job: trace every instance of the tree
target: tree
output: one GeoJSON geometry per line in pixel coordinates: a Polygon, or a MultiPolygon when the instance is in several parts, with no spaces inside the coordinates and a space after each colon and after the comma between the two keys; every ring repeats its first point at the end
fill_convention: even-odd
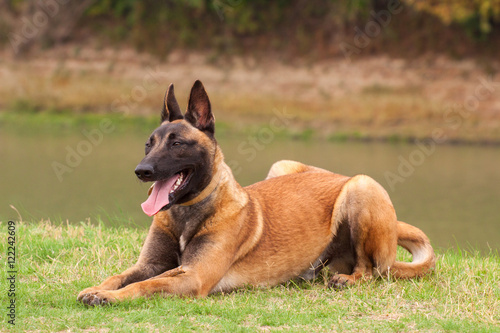
{"type": "Polygon", "coordinates": [[[82,16],[86,10],[95,0],[83,0],[79,1],[63,0],[29,1],[24,1],[0,0],[0,17],[5,25],[3,29],[8,31],[7,36],[14,53],[19,54],[25,53],[35,45],[40,43],[53,44],[59,43],[65,41],[72,33],[78,21],[82,16]]]}
{"type": "Polygon", "coordinates": [[[439,17],[444,23],[449,24],[456,22],[467,26],[471,29],[479,29],[480,33],[487,34],[492,30],[492,23],[500,23],[500,0],[404,0],[418,10],[429,12],[439,17]]]}

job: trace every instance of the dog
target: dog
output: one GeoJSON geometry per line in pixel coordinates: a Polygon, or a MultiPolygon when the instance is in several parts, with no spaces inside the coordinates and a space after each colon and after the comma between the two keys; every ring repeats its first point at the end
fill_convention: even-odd
{"type": "Polygon", "coordinates": [[[398,278],[420,277],[432,270],[435,264],[435,256],[428,237],[418,228],[397,220],[395,210],[387,193],[376,181],[365,175],[348,177],[293,161],[280,161],[273,164],[266,179],[244,188],[238,184],[227,164],[214,136],[214,118],[208,96],[201,82],[196,80],[191,90],[187,110],[183,116],[174,94],[173,84],[166,92],[161,117],[161,125],[153,131],[145,145],[145,156],[135,170],[137,177],[143,182],[154,182],[147,200],[141,205],[145,213],[154,217],[137,263],[122,273],[108,278],[100,285],[86,289],[79,293],[77,299],[87,305],[99,305],[158,294],[203,297],[215,292],[227,292],[244,285],[271,286],[299,277],[313,279],[323,267],[328,266],[333,275],[329,283],[329,287],[340,288],[377,276],[390,276],[398,278]],[[399,244],[413,255],[412,262],[396,262],[396,249],[399,244]]]}

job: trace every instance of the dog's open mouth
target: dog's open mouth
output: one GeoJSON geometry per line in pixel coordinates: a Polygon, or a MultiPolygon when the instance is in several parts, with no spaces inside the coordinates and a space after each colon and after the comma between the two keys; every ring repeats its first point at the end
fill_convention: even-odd
{"type": "Polygon", "coordinates": [[[190,170],[184,170],[177,173],[173,176],[169,178],[157,181],[153,186],[151,193],[147,200],[141,204],[142,209],[148,216],[152,216],[159,212],[160,210],[169,208],[172,205],[177,193],[184,189],[189,181],[191,174],[190,170]]]}

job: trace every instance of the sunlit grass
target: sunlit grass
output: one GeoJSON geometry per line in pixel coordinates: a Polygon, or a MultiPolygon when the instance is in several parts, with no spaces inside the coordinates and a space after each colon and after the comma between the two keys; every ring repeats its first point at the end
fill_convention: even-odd
{"type": "MultiPolygon", "coordinates": [[[[478,252],[468,252],[456,249],[439,252],[436,270],[430,275],[419,279],[407,280],[378,279],[341,291],[331,290],[325,287],[328,276],[324,274],[314,282],[291,282],[268,289],[248,287],[226,294],[216,294],[203,299],[169,297],[165,298],[140,299],[106,307],[88,308],[76,302],[76,296],[80,290],[99,283],[108,276],[123,271],[136,261],[147,230],[130,228],[107,228],[100,223],[94,224],[89,221],[71,224],[65,223],[58,225],[47,221],[37,222],[17,222],[16,241],[18,274],[16,299],[17,309],[16,329],[23,331],[121,331],[147,332],[156,329],[167,331],[251,331],[274,330],[309,331],[475,331],[497,332],[500,324],[500,258],[496,252],[482,257],[478,252]]],[[[397,256],[407,261],[410,257],[401,250],[397,256]]],[[[7,294],[1,292],[2,305],[7,303],[7,294]]],[[[10,326],[3,319],[0,330],[3,331],[10,326]]],[[[6,253],[6,240],[0,245],[1,253],[6,253]]],[[[0,278],[5,281],[7,271],[3,269],[0,278]]],[[[2,221],[0,228],[7,230],[6,221],[2,221]]]]}

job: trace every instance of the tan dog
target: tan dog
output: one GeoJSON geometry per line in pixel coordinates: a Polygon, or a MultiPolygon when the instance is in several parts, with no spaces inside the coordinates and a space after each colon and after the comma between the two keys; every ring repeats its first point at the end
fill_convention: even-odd
{"type": "Polygon", "coordinates": [[[327,265],[334,274],[329,285],[338,288],[375,275],[390,275],[400,278],[409,278],[425,275],[435,264],[434,252],[426,235],[419,229],[397,220],[394,208],[386,191],[369,176],[359,175],[351,178],[292,161],[280,161],[273,165],[266,180],[243,189],[235,180],[214,137],[214,121],[209,100],[201,82],[196,81],[192,89],[186,114],[182,115],[171,85],[165,97],[161,126],[154,131],[146,144],[146,156],[134,171],[142,181],[157,181],[142,209],[149,215],[155,216],[137,263],[121,274],[108,278],[98,286],[82,290],[77,299],[90,306],[156,294],[202,296],[221,291],[228,291],[247,284],[270,286],[298,277],[311,278],[327,265]],[[406,263],[395,261],[397,244],[412,252],[414,262],[406,263]]]}

